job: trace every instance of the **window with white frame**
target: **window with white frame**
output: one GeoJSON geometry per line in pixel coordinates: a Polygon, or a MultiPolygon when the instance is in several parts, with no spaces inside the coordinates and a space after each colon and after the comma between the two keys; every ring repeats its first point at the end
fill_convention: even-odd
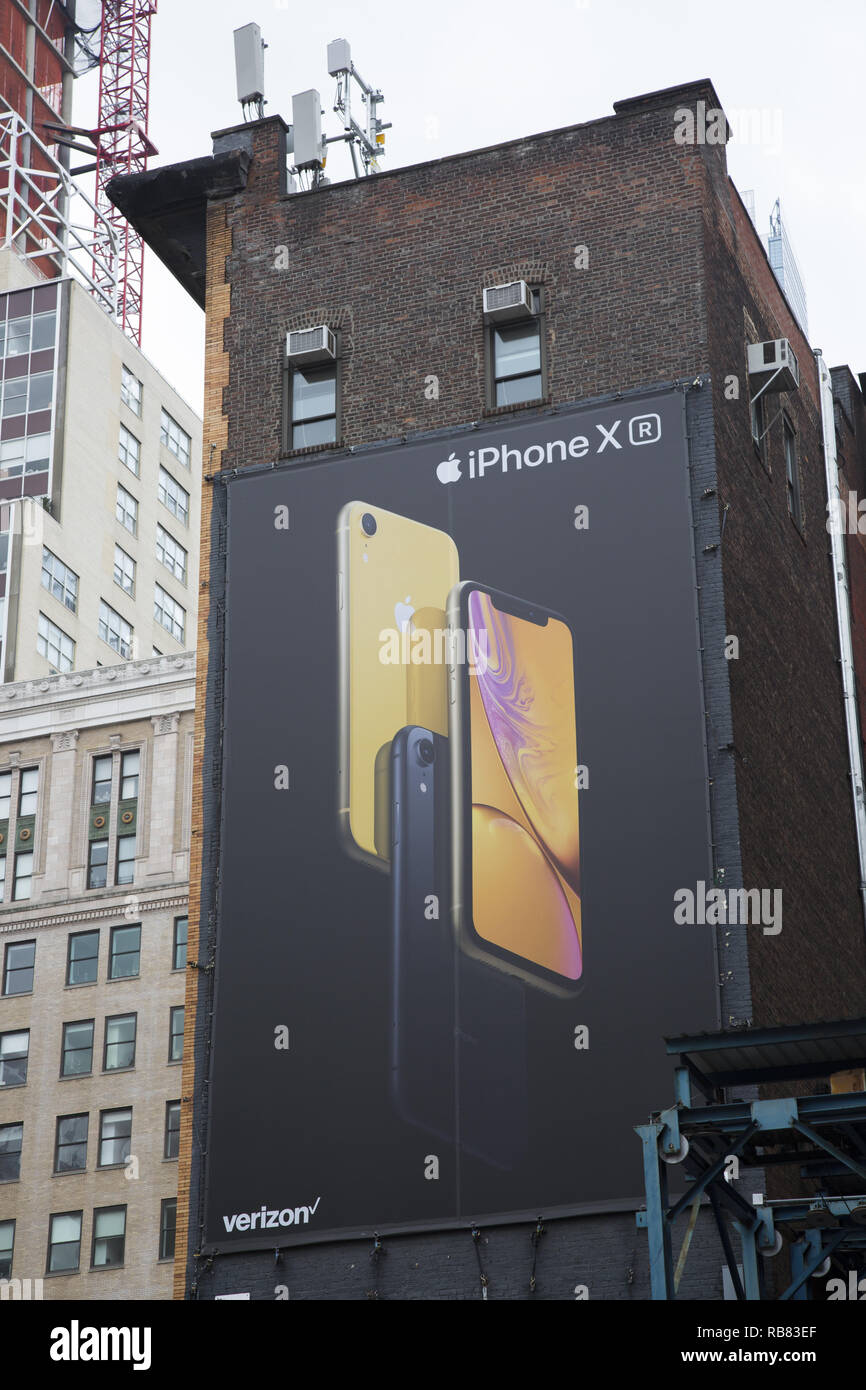
{"type": "Polygon", "coordinates": [[[140,441],[124,426],[120,424],[119,435],[119,445],[118,452],[120,461],[134,474],[138,476],[140,469],[140,441]]]}
{"type": "Polygon", "coordinates": [[[133,535],[137,535],[138,507],[138,501],[119,483],[117,488],[116,519],[133,535]]]}
{"type": "Polygon", "coordinates": [[[131,596],[134,595],[136,562],[119,545],[115,544],[114,555],[114,566],[113,573],[114,581],[123,591],[131,596]]]}
{"type": "Polygon", "coordinates": [[[184,524],[188,524],[189,512],[189,494],[172,476],[168,471],[160,466],[158,485],[158,496],[163,505],[184,524]]]}
{"type": "Polygon", "coordinates": [[[142,393],[142,383],[126,365],[122,365],[121,400],[137,416],[141,417],[142,393]]]}
{"type": "Polygon", "coordinates": [[[181,582],[186,582],[187,572],[188,553],[159,523],[157,527],[156,549],[157,559],[181,582]]]}
{"type": "Polygon", "coordinates": [[[181,644],[184,640],[186,610],[170,595],[157,584],[155,588],[154,617],[181,644]]]}
{"type": "Polygon", "coordinates": [[[44,614],[40,612],[38,618],[37,641],[37,651],[59,672],[68,672],[73,668],[75,655],[75,642],[44,614]]]}
{"type": "Polygon", "coordinates": [[[133,627],[103,600],[100,599],[98,629],[99,637],[104,641],[124,659],[130,658],[132,654],[133,627]]]}
{"type": "Polygon", "coordinates": [[[46,547],[43,546],[41,578],[42,586],[71,611],[76,612],[79,580],[77,575],[46,547]]]}
{"type": "Polygon", "coordinates": [[[186,468],[190,468],[191,437],[163,407],[161,414],[160,442],[171,451],[186,468]]]}
{"type": "Polygon", "coordinates": [[[18,815],[19,819],[35,815],[37,810],[39,779],[39,769],[37,767],[24,769],[20,772],[18,815]]]}
{"type": "Polygon", "coordinates": [[[33,852],[15,854],[12,901],[30,900],[32,888],[33,860],[33,852]]]}

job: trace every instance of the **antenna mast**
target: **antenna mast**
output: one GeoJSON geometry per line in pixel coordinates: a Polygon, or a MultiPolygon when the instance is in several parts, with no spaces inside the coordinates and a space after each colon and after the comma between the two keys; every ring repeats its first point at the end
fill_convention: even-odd
{"type": "Polygon", "coordinates": [[[99,107],[97,130],[96,203],[98,209],[96,246],[99,258],[94,259],[94,279],[99,288],[104,284],[106,263],[117,271],[118,319],[125,332],[140,346],[143,291],[143,244],[141,238],[106,195],[106,184],[117,174],[144,172],[149,156],[158,152],[147,135],[149,100],[151,21],[157,9],[157,0],[103,0],[101,25],[99,107]],[[101,232],[100,217],[113,227],[117,240],[117,257],[114,265],[114,248],[101,232]]]}

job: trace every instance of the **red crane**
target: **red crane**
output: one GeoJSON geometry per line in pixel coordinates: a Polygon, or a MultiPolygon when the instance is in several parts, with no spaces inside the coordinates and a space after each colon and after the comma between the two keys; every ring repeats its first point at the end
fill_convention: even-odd
{"type": "MultiPolygon", "coordinates": [[[[117,239],[117,257],[113,258],[111,244],[97,224],[97,249],[102,258],[114,264],[118,281],[118,321],[131,338],[140,346],[143,290],[143,266],[144,248],[141,238],[105,194],[106,185],[114,175],[141,172],[145,170],[149,155],[158,153],[147,134],[149,99],[151,20],[157,9],[157,0],[103,0],[100,41],[100,75],[98,125],[94,134],[97,146],[96,179],[96,203],[99,211],[112,227],[117,239]]],[[[110,277],[94,262],[94,274],[103,288],[110,290],[110,277]]]]}

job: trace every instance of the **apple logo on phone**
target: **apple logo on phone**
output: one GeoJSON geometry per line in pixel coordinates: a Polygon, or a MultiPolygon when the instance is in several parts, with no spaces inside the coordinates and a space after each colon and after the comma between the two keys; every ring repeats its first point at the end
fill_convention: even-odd
{"type": "Polygon", "coordinates": [[[436,470],[438,480],[444,484],[450,483],[461,479],[460,462],[453,451],[449,458],[439,463],[436,470]]]}
{"type": "Polygon", "coordinates": [[[403,602],[398,601],[395,605],[394,612],[397,629],[402,632],[408,628],[415,611],[415,607],[411,605],[411,596],[408,594],[403,602]]]}

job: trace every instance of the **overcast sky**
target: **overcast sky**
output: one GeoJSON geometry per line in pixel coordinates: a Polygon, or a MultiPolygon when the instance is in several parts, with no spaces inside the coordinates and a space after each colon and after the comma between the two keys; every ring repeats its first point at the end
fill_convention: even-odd
{"type": "MultiPolygon", "coordinates": [[[[303,4],[298,0],[161,0],[153,25],[150,133],[160,153],[151,166],[209,154],[211,130],[238,123],[232,30],[253,20],[260,24],[266,43],[267,112],[291,119],[291,94],[314,86],[322,93],[326,135],[339,134],[338,118],[331,112],[335,82],[326,72],[326,42],[345,36],[361,75],[384,92],[382,119],[392,121],[384,167],[394,168],[612,114],[613,101],[699,78],[710,77],[728,114],[760,110],[763,139],[728,144],[728,168],[739,190],[754,189],[758,230],[766,231],[769,212],[777,197],[801,267],[808,299],[810,340],[833,365],[847,363],[856,373],[865,369],[866,280],[861,262],[866,245],[866,192],[862,98],[866,60],[866,8],[862,0],[825,0],[822,6],[803,1],[731,0],[714,5],[693,0],[439,0],[430,6],[390,0],[303,4]]],[[[197,410],[202,410],[203,316],[149,251],[146,262],[143,347],[148,356],[197,410]]],[[[96,120],[96,78],[91,73],[77,83],[74,123],[91,126],[96,120]]],[[[335,146],[327,165],[331,179],[351,177],[349,150],[335,146]]]]}

